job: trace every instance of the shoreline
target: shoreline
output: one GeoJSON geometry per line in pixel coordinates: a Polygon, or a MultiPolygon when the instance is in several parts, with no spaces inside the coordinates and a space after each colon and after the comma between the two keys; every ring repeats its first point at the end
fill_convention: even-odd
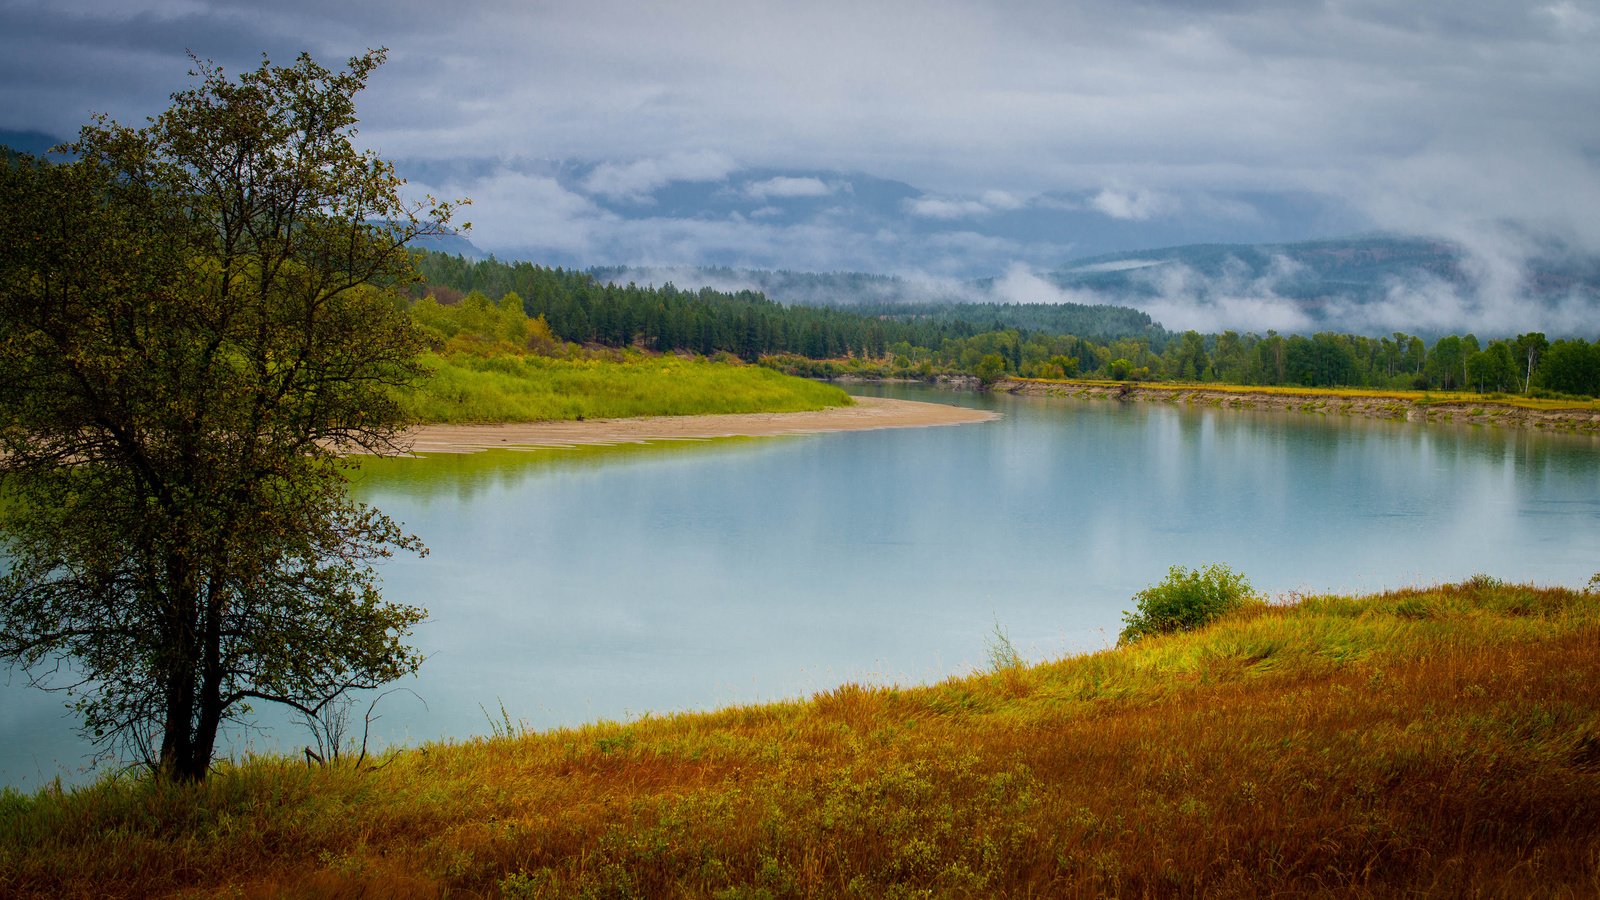
{"type": "Polygon", "coordinates": [[[495,424],[433,424],[410,428],[401,439],[409,454],[432,453],[470,453],[493,449],[555,449],[586,445],[609,445],[666,440],[705,440],[730,437],[757,437],[968,424],[996,420],[999,413],[929,402],[857,396],[852,406],[802,412],[717,414],[495,424]]]}
{"type": "Polygon", "coordinates": [[[1025,396],[1194,404],[1223,408],[1295,411],[1316,414],[1337,414],[1398,421],[1453,423],[1587,433],[1600,432],[1600,410],[1577,408],[1536,409],[1493,400],[1437,400],[1422,402],[1401,396],[1368,395],[1327,391],[1252,390],[1248,388],[1138,383],[1099,383],[1010,379],[994,384],[992,391],[1025,396]]]}

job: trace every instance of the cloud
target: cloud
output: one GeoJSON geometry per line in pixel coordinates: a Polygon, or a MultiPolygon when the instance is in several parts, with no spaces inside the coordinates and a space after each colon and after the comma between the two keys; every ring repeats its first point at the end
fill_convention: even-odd
{"type": "Polygon", "coordinates": [[[1028,198],[1007,191],[991,189],[983,192],[980,198],[982,203],[990,209],[1000,211],[1009,211],[1024,208],[1028,203],[1028,198]]]}
{"type": "Polygon", "coordinates": [[[1397,232],[1437,237],[1461,249],[1464,283],[1457,284],[1421,277],[1390,283],[1384,308],[1347,311],[1400,329],[1409,318],[1447,328],[1476,328],[1497,334],[1543,328],[1568,334],[1593,331],[1577,317],[1594,315],[1594,298],[1578,290],[1561,296],[1537,295],[1531,288],[1533,273],[1552,264],[1600,257],[1600,171],[1593,157],[1537,135],[1508,135],[1489,132],[1471,149],[1449,144],[1431,145],[1380,166],[1371,180],[1352,187],[1352,197],[1380,226],[1397,232]]]}
{"type": "MultiPolygon", "coordinates": [[[[1531,296],[1527,285],[1510,281],[1523,276],[1522,259],[1491,259],[1487,263],[1463,247],[1461,278],[1451,278],[1420,269],[1389,276],[1379,287],[1376,295],[1333,288],[1316,297],[1305,297],[1302,265],[1284,255],[1274,256],[1260,272],[1235,257],[1226,258],[1218,271],[1211,274],[1172,260],[1132,259],[1080,267],[1073,272],[1127,272],[1137,289],[1131,292],[1078,291],[1068,301],[1136,306],[1169,330],[1307,333],[1326,330],[1381,336],[1397,331],[1428,336],[1472,331],[1487,339],[1543,330],[1552,336],[1591,335],[1600,316],[1600,294],[1580,282],[1561,292],[1531,296]]],[[[1049,283],[1042,286],[1010,274],[1005,280],[1033,290],[1011,290],[1020,302],[1061,302],[1049,299],[1049,283]]]]}
{"type": "MultiPolygon", "coordinates": [[[[1230,240],[1278,227],[1298,236],[1373,228],[1446,236],[1470,248],[1480,284],[1461,309],[1514,310],[1531,253],[1592,251],[1600,242],[1596,177],[1600,117],[1593,116],[1600,17],[1592,0],[1462,0],[1448,4],[1083,2],[994,4],[975,0],[653,4],[616,0],[449,5],[413,0],[248,3],[244,0],[76,0],[0,4],[0,128],[35,129],[68,138],[94,109],[137,124],[185,85],[186,48],[238,72],[254,67],[264,49],[283,62],[304,48],[328,64],[378,44],[392,51],[360,100],[363,142],[391,158],[426,161],[549,159],[570,161],[553,186],[600,204],[639,207],[612,219],[551,194],[597,249],[625,254],[627,236],[647,231],[641,250],[720,258],[734,253],[720,225],[631,224],[667,184],[726,180],[739,171],[862,173],[927,192],[916,199],[890,198],[897,214],[848,223],[759,217],[780,236],[802,239],[795,252],[825,268],[945,265],[912,258],[926,231],[948,225],[993,241],[951,238],[962,264],[999,272],[1018,257],[1032,265],[1044,244],[1081,245],[1088,239],[1039,214],[1067,197],[1098,218],[1096,233],[1124,248],[1230,240]],[[1318,197],[1309,211],[1283,201],[1276,219],[1231,196],[1318,197]]],[[[507,210],[487,219],[484,195],[473,218],[546,230],[548,216],[507,210]]],[[[538,230],[495,240],[538,247],[551,236],[538,230]]],[[[796,197],[774,185],[755,201],[796,197]]]]}
{"type": "Polygon", "coordinates": [[[982,192],[977,199],[927,196],[907,199],[904,203],[905,210],[911,215],[928,219],[947,221],[989,215],[999,212],[1010,212],[1026,208],[1033,201],[1030,197],[1003,190],[991,189],[982,192]]]}
{"type": "Polygon", "coordinates": [[[674,182],[689,181],[693,182],[720,181],[738,167],[727,154],[710,151],[698,151],[659,158],[647,158],[625,163],[600,163],[581,182],[584,191],[613,200],[632,202],[648,202],[655,191],[674,182]]]}
{"type": "Polygon", "coordinates": [[[1102,273],[1126,271],[1162,265],[1162,261],[1147,259],[1123,259],[1074,267],[1070,271],[1074,273],[1102,273]]]}
{"type": "Polygon", "coordinates": [[[815,177],[799,177],[778,176],[750,183],[744,187],[744,194],[755,199],[782,198],[811,198],[825,196],[833,193],[834,187],[815,177]]]}
{"type": "Polygon", "coordinates": [[[1560,32],[1577,36],[1588,36],[1600,30],[1600,16],[1593,11],[1584,9],[1571,0],[1562,0],[1562,2],[1547,4],[1540,8],[1540,12],[1550,17],[1560,32]]]}
{"type": "Polygon", "coordinates": [[[982,202],[971,200],[955,200],[927,197],[910,199],[905,202],[906,208],[912,215],[930,219],[951,220],[968,217],[985,215],[993,211],[982,202]]]}
{"type": "Polygon", "coordinates": [[[1174,197],[1142,189],[1123,190],[1108,188],[1101,189],[1090,201],[1090,205],[1095,209],[1115,219],[1141,221],[1153,218],[1174,215],[1181,211],[1182,206],[1174,197]]]}
{"type": "Polygon", "coordinates": [[[1020,304],[1051,304],[1072,303],[1088,305],[1106,302],[1092,291],[1064,289],[1044,279],[1023,263],[1013,263],[1002,277],[996,280],[990,290],[991,298],[994,302],[1020,304]]]}
{"type": "Polygon", "coordinates": [[[541,247],[563,255],[581,256],[595,251],[604,242],[604,234],[621,220],[586,198],[564,188],[556,178],[542,174],[530,174],[502,168],[480,178],[432,185],[421,183],[408,185],[408,193],[415,198],[428,193],[440,198],[471,197],[471,205],[461,210],[460,217],[473,223],[468,237],[485,250],[502,251],[516,244],[541,247]]]}
{"type": "Polygon", "coordinates": [[[1258,276],[1236,259],[1226,260],[1219,275],[1209,277],[1189,266],[1173,262],[1136,270],[1135,278],[1153,290],[1153,296],[1125,302],[1144,311],[1169,330],[1180,331],[1193,330],[1210,333],[1226,330],[1264,332],[1269,329],[1283,332],[1307,332],[1315,330],[1316,320],[1296,302],[1279,294],[1277,286],[1296,271],[1296,263],[1279,256],[1272,261],[1266,272],[1258,276]]]}

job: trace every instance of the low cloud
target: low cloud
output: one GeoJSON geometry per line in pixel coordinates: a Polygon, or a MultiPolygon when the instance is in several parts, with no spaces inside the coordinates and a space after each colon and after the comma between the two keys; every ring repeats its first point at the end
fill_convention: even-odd
{"type": "MultiPolygon", "coordinates": [[[[1533,330],[1590,336],[1595,329],[1599,302],[1592,282],[1557,291],[1536,283],[1552,269],[1572,264],[1592,272],[1600,255],[1600,168],[1593,157],[1534,135],[1503,135],[1486,134],[1470,148],[1434,144],[1403,158],[1385,162],[1370,181],[1353,188],[1352,197],[1375,222],[1396,232],[1431,236],[1460,248],[1463,279],[1456,283],[1423,274],[1389,282],[1383,306],[1337,310],[1377,328],[1460,330],[1473,329],[1497,335],[1533,330]]],[[[1572,14],[1562,3],[1546,9],[1552,15],[1572,14]]]]}
{"type": "Polygon", "coordinates": [[[1023,208],[1028,205],[1028,198],[1011,192],[1000,190],[987,190],[981,196],[981,202],[990,209],[998,211],[1010,211],[1023,208]]]}
{"type": "Polygon", "coordinates": [[[992,189],[984,191],[976,198],[926,196],[904,200],[904,210],[915,217],[944,221],[983,216],[1020,210],[1041,201],[1038,197],[1002,190],[992,189]]]}
{"type": "Polygon", "coordinates": [[[1346,330],[1369,334],[1385,334],[1395,331],[1428,334],[1473,332],[1486,339],[1505,337],[1536,330],[1554,337],[1573,336],[1593,338],[1600,315],[1600,297],[1577,288],[1552,297],[1507,299],[1490,282],[1453,283],[1421,272],[1411,276],[1387,281],[1382,303],[1356,304],[1341,299],[1329,304],[1326,315],[1346,330]]]}
{"type": "Polygon", "coordinates": [[[725,293],[735,293],[746,290],[761,291],[761,284],[746,270],[734,269],[714,270],[693,266],[625,266],[617,274],[609,276],[610,282],[620,284],[633,283],[649,287],[659,287],[669,284],[681,289],[696,290],[706,287],[725,293]]]}
{"type": "Polygon", "coordinates": [[[1041,277],[1030,267],[1022,263],[1013,263],[1007,270],[1004,276],[995,281],[990,290],[990,301],[1001,303],[1024,304],[1055,304],[1072,303],[1088,305],[1106,302],[1091,290],[1065,289],[1041,277]]]}
{"type": "Polygon", "coordinates": [[[810,198],[826,196],[834,192],[834,187],[815,177],[799,177],[777,176],[765,180],[749,183],[744,189],[744,193],[749,197],[760,200],[771,198],[785,199],[790,198],[810,198]]]}
{"type": "Polygon", "coordinates": [[[616,201],[639,203],[650,202],[654,192],[669,184],[682,181],[699,182],[723,180],[738,167],[728,154],[709,151],[677,154],[661,158],[648,158],[626,163],[600,163],[581,181],[581,186],[587,193],[616,201]]]}
{"type": "Polygon", "coordinates": [[[1153,295],[1127,299],[1122,303],[1141,309],[1169,330],[1215,333],[1226,330],[1264,332],[1268,330],[1283,332],[1306,332],[1315,330],[1315,320],[1297,302],[1278,293],[1278,285],[1297,271],[1298,265],[1282,256],[1273,259],[1265,273],[1258,275],[1237,259],[1226,260],[1219,275],[1209,276],[1183,264],[1169,263],[1136,270],[1135,280],[1150,289],[1153,295]]]}
{"type": "Polygon", "coordinates": [[[1098,192],[1090,201],[1091,207],[1112,218],[1122,220],[1142,221],[1177,214],[1182,208],[1181,203],[1174,197],[1143,189],[1120,189],[1108,187],[1098,192]]]}
{"type": "Polygon", "coordinates": [[[986,215],[993,211],[984,203],[974,200],[959,200],[925,197],[905,200],[905,209],[912,215],[925,218],[949,221],[969,217],[986,215]]]}
{"type": "Polygon", "coordinates": [[[1071,302],[1104,303],[1136,307],[1170,330],[1301,333],[1331,331],[1379,336],[1397,331],[1428,336],[1472,332],[1488,339],[1541,330],[1552,336],[1592,336],[1600,317],[1600,296],[1580,282],[1559,293],[1534,294],[1524,279],[1523,257],[1512,254],[1486,259],[1463,247],[1461,279],[1450,279],[1421,269],[1389,276],[1373,295],[1331,287],[1322,296],[1304,297],[1304,290],[1287,291],[1303,268],[1288,257],[1276,256],[1264,272],[1257,272],[1235,258],[1225,262],[1220,273],[1205,273],[1180,263],[1165,261],[1127,269],[1140,290],[1132,292],[1093,292],[1090,300],[1078,295],[1071,302]]]}
{"type": "Polygon", "coordinates": [[[1070,270],[1073,273],[1103,273],[1127,271],[1161,265],[1161,260],[1143,259],[1126,259],[1078,266],[1070,270]]]}
{"type": "Polygon", "coordinates": [[[461,209],[457,218],[473,225],[467,237],[487,250],[500,250],[507,245],[506,236],[515,235],[518,242],[541,246],[566,256],[590,253],[603,239],[603,234],[620,220],[588,199],[563,187],[555,177],[500,169],[478,179],[447,181],[437,185],[417,183],[408,186],[408,193],[415,198],[427,193],[443,199],[470,196],[472,204],[461,209]]]}

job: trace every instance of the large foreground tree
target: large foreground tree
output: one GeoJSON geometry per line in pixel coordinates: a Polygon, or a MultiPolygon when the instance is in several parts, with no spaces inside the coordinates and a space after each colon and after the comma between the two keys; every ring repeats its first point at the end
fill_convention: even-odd
{"type": "Polygon", "coordinates": [[[72,688],[90,735],[142,757],[164,777],[194,781],[208,772],[220,727],[256,701],[277,701],[312,715],[349,689],[374,686],[415,670],[420,659],[403,641],[424,611],[380,598],[370,563],[398,549],[421,549],[390,520],[347,498],[340,451],[392,449],[403,422],[393,393],[418,377],[419,336],[391,289],[412,278],[408,239],[443,228],[450,205],[406,202],[391,165],[354,147],[355,97],[384,55],[376,50],[332,73],[304,55],[287,68],[264,64],[236,79],[197,60],[194,87],[173,95],[171,108],[137,130],[100,119],[82,130],[68,164],[16,160],[0,174],[0,530],[5,559],[0,590],[0,656],[22,665],[44,686],[72,688]]]}

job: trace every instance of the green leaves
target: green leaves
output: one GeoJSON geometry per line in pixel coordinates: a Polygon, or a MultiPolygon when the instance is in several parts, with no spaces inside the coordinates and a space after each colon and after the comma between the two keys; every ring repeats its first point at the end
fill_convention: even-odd
{"type": "Polygon", "coordinates": [[[23,162],[0,171],[0,244],[19,249],[0,256],[0,467],[8,492],[0,533],[13,564],[0,585],[0,656],[43,669],[61,657],[88,695],[82,708],[87,728],[179,779],[204,776],[220,725],[255,697],[313,711],[349,689],[372,687],[414,670],[421,660],[403,641],[424,611],[380,599],[371,562],[420,545],[380,513],[347,500],[337,452],[342,448],[389,449],[405,423],[392,391],[419,378],[423,336],[388,291],[414,277],[407,240],[443,229],[450,205],[406,202],[390,164],[354,148],[355,96],[384,55],[374,50],[333,73],[303,55],[290,67],[263,66],[234,80],[197,60],[198,85],[173,95],[173,106],[141,130],[98,119],[83,129],[68,165],[23,162]]]}
{"type": "Polygon", "coordinates": [[[1255,598],[1254,592],[1244,576],[1220,563],[1191,571],[1181,566],[1171,566],[1167,578],[1135,595],[1136,611],[1124,613],[1125,626],[1119,636],[1119,645],[1130,643],[1143,637],[1197,629],[1255,598]]]}

